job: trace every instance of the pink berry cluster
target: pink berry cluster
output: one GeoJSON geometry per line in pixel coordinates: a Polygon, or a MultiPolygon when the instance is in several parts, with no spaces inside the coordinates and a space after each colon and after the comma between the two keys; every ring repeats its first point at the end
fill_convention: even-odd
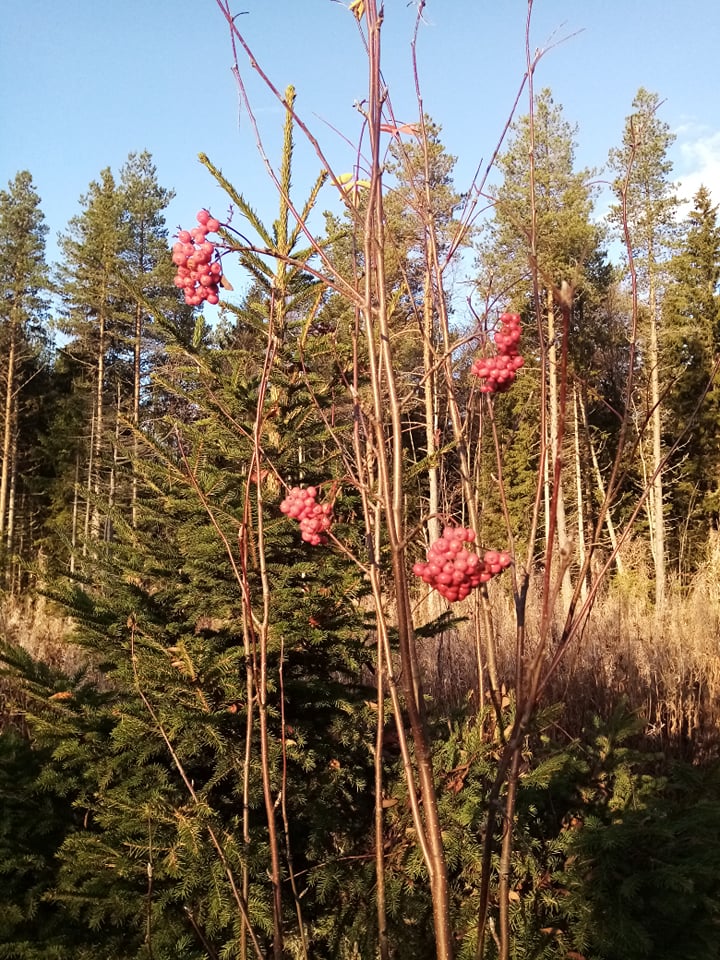
{"type": "Polygon", "coordinates": [[[431,545],[427,553],[427,563],[418,562],[413,565],[413,573],[437,590],[444,598],[451,602],[465,599],[475,587],[486,582],[509,566],[511,562],[509,553],[487,550],[482,558],[476,554],[465,549],[464,544],[475,541],[475,532],[470,528],[447,526],[444,530],[442,536],[431,545]]]}
{"type": "Polygon", "coordinates": [[[190,230],[179,230],[177,242],[173,246],[172,260],[177,267],[177,273],[174,279],[175,286],[184,291],[186,305],[198,306],[204,301],[216,305],[219,301],[219,286],[222,274],[222,267],[219,258],[213,259],[215,252],[215,244],[207,239],[207,234],[216,232],[220,225],[218,220],[212,217],[208,211],[204,209],[197,213],[198,226],[190,230]]]}
{"type": "Polygon", "coordinates": [[[292,488],[280,505],[281,512],[290,517],[299,520],[300,524],[302,539],[313,545],[318,545],[327,543],[326,531],[330,529],[332,506],[328,503],[320,504],[316,503],[317,487],[310,486],[305,489],[298,487],[292,488]]]}
{"type": "Polygon", "coordinates": [[[510,388],[516,379],[517,371],[524,365],[524,359],[519,355],[518,346],[521,336],[521,319],[518,313],[505,313],[500,316],[501,328],[496,332],[494,339],[498,353],[493,357],[475,359],[470,372],[485,381],[480,387],[481,392],[487,393],[504,392],[510,388]]]}

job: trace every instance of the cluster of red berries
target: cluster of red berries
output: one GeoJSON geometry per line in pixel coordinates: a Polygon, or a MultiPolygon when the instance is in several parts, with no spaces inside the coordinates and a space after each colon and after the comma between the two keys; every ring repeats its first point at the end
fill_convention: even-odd
{"type": "Polygon", "coordinates": [[[494,339],[498,352],[495,357],[475,359],[470,372],[485,381],[480,387],[482,393],[506,392],[516,380],[517,371],[524,365],[524,359],[520,356],[517,348],[521,337],[520,314],[504,313],[499,318],[502,326],[496,333],[494,339]]]}
{"type": "Polygon", "coordinates": [[[281,512],[290,517],[299,520],[300,524],[302,539],[313,545],[318,545],[327,543],[326,531],[330,529],[332,506],[328,503],[320,504],[316,503],[317,487],[311,486],[304,489],[297,487],[292,488],[280,505],[281,512]]]}
{"type": "Polygon", "coordinates": [[[204,301],[216,305],[219,301],[219,286],[222,274],[222,267],[219,259],[215,258],[215,245],[207,239],[207,234],[216,232],[220,225],[218,220],[212,217],[207,210],[203,209],[197,213],[198,226],[189,231],[179,230],[177,242],[173,246],[172,260],[178,269],[173,283],[184,292],[187,305],[198,306],[204,301]]]}
{"type": "Polygon", "coordinates": [[[475,532],[470,528],[448,526],[444,530],[442,536],[429,547],[427,554],[427,563],[418,562],[413,565],[413,573],[437,590],[444,598],[451,602],[465,599],[474,588],[489,581],[493,576],[501,572],[511,564],[511,558],[509,553],[487,550],[482,558],[476,554],[465,549],[464,544],[475,541],[475,532]]]}

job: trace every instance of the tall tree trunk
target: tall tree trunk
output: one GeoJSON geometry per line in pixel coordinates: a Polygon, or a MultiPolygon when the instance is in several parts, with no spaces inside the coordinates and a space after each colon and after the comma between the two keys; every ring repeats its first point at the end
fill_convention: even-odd
{"type": "Polygon", "coordinates": [[[91,510],[94,470],[95,470],[95,452],[96,412],[94,408],[95,398],[93,398],[93,413],[91,419],[91,425],[90,440],[88,448],[88,460],[87,464],[85,512],[83,530],[83,535],[82,556],[87,557],[91,525],[91,510]]]}
{"type": "Polygon", "coordinates": [[[112,452],[112,459],[108,489],[108,504],[103,533],[103,541],[110,542],[113,538],[113,514],[116,503],[119,461],[120,426],[121,418],[121,390],[119,381],[116,387],[116,400],[115,423],[112,452]]]}
{"type": "MultiPolygon", "coordinates": [[[[425,276],[424,289],[423,319],[424,323],[423,354],[426,454],[430,462],[428,468],[428,511],[427,528],[428,540],[430,544],[440,538],[441,526],[438,514],[440,509],[439,488],[439,466],[434,459],[437,453],[437,380],[435,372],[435,333],[434,328],[431,281],[429,274],[425,276]]],[[[428,613],[431,619],[438,617],[442,611],[442,601],[436,590],[430,590],[428,598],[428,613]]]]}
{"type": "MultiPolygon", "coordinates": [[[[576,484],[577,516],[578,560],[581,570],[584,565],[586,554],[585,531],[585,516],[582,463],[581,458],[579,401],[577,385],[573,383],[573,400],[574,450],[574,461],[576,484]]],[[[581,587],[582,591],[581,595],[584,599],[587,593],[587,583],[585,578],[581,587]]]]}
{"type": "Polygon", "coordinates": [[[383,782],[383,753],[385,714],[384,705],[384,677],[383,654],[381,633],[378,631],[377,652],[377,692],[376,696],[377,710],[375,752],[374,756],[375,816],[374,820],[375,832],[376,899],[376,912],[378,927],[378,950],[381,960],[390,960],[389,942],[387,924],[384,844],[385,840],[384,827],[383,782]]]}
{"type": "Polygon", "coordinates": [[[143,315],[139,301],[136,305],[134,340],[133,373],[133,415],[132,419],[134,428],[133,447],[133,461],[131,495],[131,521],[134,529],[137,525],[137,473],[135,465],[139,454],[139,448],[138,433],[140,418],[141,384],[142,335],[143,315]]]}
{"type": "Polygon", "coordinates": [[[96,379],[94,429],[94,440],[92,454],[93,467],[92,476],[92,489],[94,498],[90,531],[93,542],[98,542],[100,538],[101,526],[100,506],[101,498],[102,449],[104,426],[104,386],[105,376],[106,324],[104,312],[101,311],[98,318],[98,351],[96,361],[96,379]]]}
{"type": "MultiPolygon", "coordinates": [[[[11,594],[15,594],[15,571],[18,570],[18,580],[21,566],[18,560],[18,549],[14,550],[16,507],[17,477],[18,470],[17,463],[17,431],[13,431],[10,457],[11,463],[5,536],[8,566],[6,573],[6,581],[11,594]]],[[[17,398],[13,398],[13,405],[17,404],[17,398]]],[[[17,422],[17,410],[13,417],[17,422]]]]}
{"type": "MultiPolygon", "coordinates": [[[[553,465],[553,471],[548,470],[546,477],[546,503],[549,511],[549,491],[550,483],[549,474],[554,471],[554,465],[562,456],[559,441],[560,432],[557,351],[555,321],[555,307],[552,290],[547,292],[548,360],[548,384],[550,459],[553,465]]],[[[564,551],[568,543],[562,470],[559,475],[556,503],[556,521],[557,539],[560,550],[564,551]]],[[[569,565],[566,564],[563,571],[561,593],[564,610],[569,607],[572,595],[572,586],[569,565]]],[[[546,520],[546,531],[549,526],[549,520],[546,520]]]]}
{"type": "Polygon", "coordinates": [[[437,453],[436,433],[438,420],[437,405],[437,392],[435,370],[435,344],[431,282],[429,275],[426,275],[424,285],[424,338],[423,353],[426,453],[430,463],[428,470],[428,484],[429,488],[427,529],[430,542],[434,542],[440,536],[439,503],[439,469],[434,459],[437,453]]]}
{"type": "MultiPolygon", "coordinates": [[[[585,404],[582,396],[580,394],[578,401],[593,467],[595,479],[601,502],[606,500],[606,490],[595,447],[589,429],[585,404]]],[[[618,546],[616,531],[609,506],[605,514],[605,522],[612,549],[615,555],[615,563],[618,574],[623,574],[624,566],[618,546]]]]}
{"type": "Polygon", "coordinates": [[[550,518],[551,496],[550,471],[550,440],[549,435],[550,431],[547,417],[544,421],[543,439],[545,444],[546,454],[543,464],[543,475],[544,539],[547,547],[550,536],[550,518]]]}
{"type": "Polygon", "coordinates": [[[15,427],[15,415],[16,408],[14,401],[17,358],[17,321],[14,309],[10,322],[6,380],[5,401],[3,415],[2,462],[0,469],[0,543],[4,540],[7,523],[7,507],[11,474],[12,450],[12,439],[15,427]]]}
{"type": "Polygon", "coordinates": [[[648,361],[650,365],[650,387],[652,450],[652,468],[651,495],[654,516],[653,553],[655,576],[655,601],[657,610],[661,612],[665,599],[666,576],[665,553],[665,521],[663,495],[662,444],[662,418],[659,361],[659,346],[657,284],[655,275],[653,251],[651,246],[649,254],[650,267],[649,300],[650,323],[648,361]]]}
{"type": "Polygon", "coordinates": [[[73,499],[71,529],[71,550],[69,562],[69,571],[71,575],[75,572],[78,523],[79,504],[80,458],[79,449],[76,453],[76,462],[75,477],[73,493],[73,499]]]}

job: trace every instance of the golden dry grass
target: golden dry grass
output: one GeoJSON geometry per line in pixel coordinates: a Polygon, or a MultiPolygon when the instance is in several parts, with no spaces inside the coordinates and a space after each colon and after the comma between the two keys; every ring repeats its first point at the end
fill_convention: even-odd
{"type": "MultiPolygon", "coordinates": [[[[631,572],[613,578],[598,597],[583,632],[572,645],[550,685],[544,700],[564,703],[563,727],[576,735],[592,714],[608,715],[622,699],[645,720],[647,734],[663,745],[672,746],[701,758],[720,743],[720,539],[712,543],[705,562],[689,586],[672,585],[666,610],[658,616],[651,604],[652,586],[641,555],[632,558],[631,572]]],[[[452,613],[464,619],[439,635],[418,641],[428,695],[438,711],[461,710],[477,704],[477,680],[472,599],[453,605],[452,613]]],[[[51,605],[27,598],[21,602],[6,600],[0,607],[0,636],[56,667],[72,672],[81,665],[83,653],[70,643],[71,623],[51,605]]],[[[513,603],[502,580],[490,585],[494,627],[498,638],[498,674],[509,689],[514,675],[515,622],[513,603]]],[[[539,604],[537,589],[531,589],[528,606],[528,640],[530,648],[538,630],[539,604]]],[[[447,607],[424,594],[415,613],[421,623],[447,607]]]]}
{"type": "MultiPolygon", "coordinates": [[[[631,572],[609,582],[595,603],[584,629],[569,649],[546,694],[546,701],[564,703],[564,728],[576,735],[592,714],[608,715],[621,700],[644,719],[648,736],[655,738],[660,746],[673,746],[692,756],[703,757],[720,743],[720,542],[710,549],[707,560],[689,586],[671,585],[666,609],[658,615],[651,604],[652,584],[640,563],[631,572]]],[[[439,706],[456,709],[474,698],[477,685],[472,601],[453,606],[468,619],[434,639],[420,641],[428,693],[439,706]]],[[[492,584],[493,618],[498,640],[498,674],[509,688],[514,674],[515,622],[513,604],[501,585],[492,584]]],[[[527,616],[529,645],[537,634],[539,613],[538,593],[530,590],[527,616]]]]}

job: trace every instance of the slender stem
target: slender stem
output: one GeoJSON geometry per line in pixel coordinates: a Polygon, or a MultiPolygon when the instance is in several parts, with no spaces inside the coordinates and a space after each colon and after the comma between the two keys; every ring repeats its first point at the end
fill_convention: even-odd
{"type": "Polygon", "coordinates": [[[517,795],[518,777],[521,755],[519,744],[513,752],[510,768],[508,772],[503,831],[503,837],[498,874],[499,880],[499,935],[500,943],[499,960],[508,960],[510,948],[510,922],[509,917],[511,865],[514,831],[515,808],[517,795]]]}
{"type": "Polygon", "coordinates": [[[384,661],[381,635],[378,631],[376,654],[376,681],[377,693],[376,697],[377,713],[375,751],[375,850],[376,876],[376,905],[378,928],[378,947],[381,960],[390,960],[387,922],[384,853],[384,818],[383,795],[383,756],[385,713],[384,706],[384,661]]]}

